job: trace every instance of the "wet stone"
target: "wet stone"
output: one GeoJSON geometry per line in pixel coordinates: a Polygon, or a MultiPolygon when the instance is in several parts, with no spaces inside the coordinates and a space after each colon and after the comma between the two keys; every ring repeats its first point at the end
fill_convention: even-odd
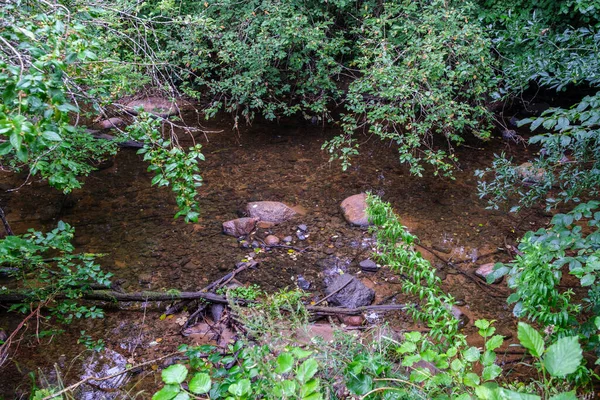
{"type": "Polygon", "coordinates": [[[277,236],[273,235],[268,235],[264,240],[266,245],[270,246],[277,245],[280,241],[280,240],[277,236]]]}
{"type": "Polygon", "coordinates": [[[306,235],[302,232],[296,232],[296,237],[297,235],[298,240],[302,241],[306,240],[307,236],[308,235],[306,235]]]}
{"type": "Polygon", "coordinates": [[[255,229],[256,223],[260,220],[257,218],[240,218],[232,220],[222,223],[223,231],[226,235],[237,237],[248,235],[250,233],[255,229]]]}
{"type": "MultiPolygon", "coordinates": [[[[127,368],[127,361],[125,357],[114,351],[109,349],[105,349],[98,353],[95,352],[87,359],[83,362],[84,370],[80,378],[85,379],[93,376],[99,378],[106,377],[117,374],[123,371],[127,368]]],[[[93,385],[81,385],[75,398],[89,400],[111,400],[119,398],[122,394],[119,390],[129,381],[130,376],[127,372],[123,374],[99,381],[89,380],[93,385]]]]}
{"type": "Polygon", "coordinates": [[[348,316],[343,315],[338,317],[341,323],[346,324],[344,325],[355,327],[364,325],[365,319],[362,315],[358,315],[348,316]]]}
{"type": "Polygon", "coordinates": [[[111,129],[118,128],[125,126],[125,121],[121,118],[117,117],[113,117],[105,120],[102,120],[98,122],[92,126],[92,129],[103,130],[107,130],[111,129]]]}
{"type": "Polygon", "coordinates": [[[298,275],[297,282],[298,287],[303,290],[306,290],[310,289],[311,283],[305,279],[302,275],[298,275]]]}
{"type": "Polygon", "coordinates": [[[326,295],[334,294],[327,300],[330,304],[342,307],[355,308],[370,305],[374,298],[375,294],[374,290],[368,288],[357,278],[349,274],[344,274],[342,275],[338,275],[332,279],[325,291],[326,295]]]}
{"type": "Polygon", "coordinates": [[[261,201],[255,202],[248,203],[246,209],[247,213],[250,217],[257,218],[261,221],[272,222],[270,223],[277,224],[286,221],[294,217],[297,213],[284,203],[272,201],[261,201]]]}
{"type": "MultiPolygon", "coordinates": [[[[475,271],[475,275],[487,282],[487,279],[489,275],[493,272],[495,263],[487,263],[482,265],[475,271]]],[[[496,279],[495,279],[493,283],[496,284],[501,282],[503,278],[504,277],[500,277],[496,279]]]]}
{"type": "Polygon", "coordinates": [[[367,206],[366,201],[367,195],[364,193],[360,193],[349,197],[342,201],[340,206],[342,210],[344,217],[349,224],[361,227],[366,227],[370,225],[368,219],[366,211],[367,206]]]}
{"type": "Polygon", "coordinates": [[[283,241],[287,243],[291,243],[293,240],[292,236],[287,236],[283,238],[283,241]]]}
{"type": "Polygon", "coordinates": [[[307,225],[303,224],[297,226],[298,230],[303,231],[301,232],[306,232],[308,229],[307,225]]]}
{"type": "Polygon", "coordinates": [[[144,111],[157,116],[165,118],[172,115],[175,115],[178,111],[177,105],[167,99],[159,97],[149,97],[144,99],[135,100],[127,104],[127,111],[132,114],[137,115],[137,110],[140,106],[144,111]]]}
{"type": "Polygon", "coordinates": [[[379,269],[378,268],[377,264],[373,261],[369,259],[367,259],[360,262],[359,265],[362,270],[368,272],[375,272],[379,269]]]}

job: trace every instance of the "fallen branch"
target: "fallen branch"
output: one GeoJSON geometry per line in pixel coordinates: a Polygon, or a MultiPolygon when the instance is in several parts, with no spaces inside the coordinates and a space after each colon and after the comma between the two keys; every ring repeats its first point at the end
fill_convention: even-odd
{"type": "Polygon", "coordinates": [[[306,310],[313,314],[322,315],[336,315],[340,314],[347,315],[357,315],[361,314],[365,312],[375,312],[396,311],[400,311],[404,310],[409,306],[397,304],[399,305],[389,304],[391,305],[376,305],[366,306],[355,308],[330,307],[316,306],[305,306],[306,310]]]}

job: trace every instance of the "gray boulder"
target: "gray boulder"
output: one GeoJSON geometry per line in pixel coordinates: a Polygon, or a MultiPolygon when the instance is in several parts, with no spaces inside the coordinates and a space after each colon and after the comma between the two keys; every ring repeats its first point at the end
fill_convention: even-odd
{"type": "Polygon", "coordinates": [[[261,201],[257,202],[252,202],[247,204],[246,210],[249,217],[260,219],[258,220],[274,223],[279,223],[284,222],[294,217],[297,213],[284,203],[272,201],[261,201]]]}
{"type": "Polygon", "coordinates": [[[232,220],[222,223],[223,231],[226,235],[237,237],[247,235],[252,232],[255,228],[258,218],[239,218],[232,220]]]}
{"type": "Polygon", "coordinates": [[[327,296],[335,292],[332,296],[328,298],[328,302],[333,305],[348,308],[355,308],[370,305],[374,299],[375,294],[374,290],[368,288],[359,280],[354,276],[347,274],[339,275],[332,279],[325,291],[327,296]]]}
{"type": "Polygon", "coordinates": [[[342,210],[344,217],[349,224],[358,226],[362,227],[366,227],[370,225],[366,211],[367,206],[366,201],[367,195],[364,193],[360,193],[349,197],[342,201],[340,206],[342,210]]]}

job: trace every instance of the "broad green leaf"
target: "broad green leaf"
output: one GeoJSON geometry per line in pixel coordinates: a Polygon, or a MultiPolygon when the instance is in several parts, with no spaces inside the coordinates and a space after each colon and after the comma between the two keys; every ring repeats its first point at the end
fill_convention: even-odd
{"type": "Polygon", "coordinates": [[[582,350],[577,337],[572,336],[558,339],[557,342],[549,347],[543,359],[544,366],[551,375],[555,377],[563,377],[572,373],[578,368],[582,360],[582,350]]]}
{"type": "Polygon", "coordinates": [[[482,372],[482,379],[486,381],[493,380],[499,376],[502,372],[502,368],[500,366],[496,365],[485,366],[482,372]]]}
{"type": "Polygon", "coordinates": [[[464,351],[463,354],[464,359],[469,362],[474,362],[479,360],[480,355],[480,351],[478,348],[474,347],[470,347],[470,348],[464,351]]]}
{"type": "Polygon", "coordinates": [[[295,347],[291,349],[291,353],[297,358],[301,360],[313,354],[313,351],[307,350],[302,349],[297,347],[295,347]]]}
{"type": "Polygon", "coordinates": [[[303,398],[312,394],[313,393],[317,392],[319,386],[320,380],[318,379],[311,379],[300,388],[300,396],[303,398]]]}
{"type": "Polygon", "coordinates": [[[361,374],[357,375],[353,374],[348,376],[346,380],[346,385],[350,392],[356,395],[362,395],[370,391],[373,387],[373,383],[371,375],[361,374]]]}
{"type": "Polygon", "coordinates": [[[289,397],[293,396],[296,390],[296,385],[295,381],[289,380],[285,380],[281,382],[281,387],[282,391],[285,396],[289,397]]]}
{"type": "Polygon", "coordinates": [[[304,383],[311,379],[315,375],[318,370],[318,364],[315,360],[311,358],[303,362],[296,370],[296,377],[300,383],[304,383]]]}
{"type": "Polygon", "coordinates": [[[504,340],[503,336],[499,335],[494,335],[493,337],[489,339],[486,343],[486,349],[492,351],[498,348],[502,345],[504,340]]]}
{"type": "Polygon", "coordinates": [[[205,373],[196,373],[189,383],[189,389],[192,393],[197,394],[203,394],[209,392],[211,387],[211,379],[209,375],[205,373]]]}
{"type": "Polygon", "coordinates": [[[153,395],[152,400],[170,400],[174,398],[181,390],[180,386],[178,385],[165,385],[164,387],[153,395]]]}
{"type": "Polygon", "coordinates": [[[277,361],[277,365],[275,369],[275,372],[279,374],[283,374],[288,372],[292,370],[294,363],[294,359],[292,355],[288,353],[281,353],[278,357],[276,363],[277,361]]]}
{"type": "Polygon", "coordinates": [[[180,392],[172,399],[175,400],[190,400],[190,396],[185,392],[180,392]]]}
{"type": "Polygon", "coordinates": [[[183,382],[187,376],[188,372],[187,368],[183,365],[179,364],[175,364],[170,366],[162,371],[162,379],[164,383],[169,384],[178,384],[183,382]]]}
{"type": "Polygon", "coordinates": [[[251,383],[249,379],[242,379],[235,383],[229,386],[228,391],[232,394],[236,396],[241,397],[251,392],[251,383]]]}
{"type": "Polygon", "coordinates": [[[527,324],[519,321],[518,328],[518,338],[520,342],[533,356],[537,357],[541,357],[544,351],[544,342],[542,337],[534,328],[527,324]]]}
{"type": "Polygon", "coordinates": [[[463,379],[463,383],[467,386],[471,387],[475,387],[479,385],[480,383],[480,379],[478,375],[474,373],[466,373],[463,379]]]}
{"type": "Polygon", "coordinates": [[[53,141],[62,141],[62,139],[58,133],[51,131],[44,131],[42,134],[43,137],[48,140],[53,141]]]}

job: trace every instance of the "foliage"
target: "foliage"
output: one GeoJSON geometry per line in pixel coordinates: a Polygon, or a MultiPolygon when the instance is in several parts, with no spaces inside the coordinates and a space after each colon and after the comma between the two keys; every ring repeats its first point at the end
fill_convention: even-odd
{"type": "Polygon", "coordinates": [[[102,339],[93,340],[91,336],[87,334],[85,330],[80,332],[80,337],[77,342],[78,344],[82,344],[89,350],[97,352],[104,350],[105,346],[104,340],[102,339]]]}
{"type": "Polygon", "coordinates": [[[452,315],[451,310],[455,303],[453,297],[441,291],[441,279],[435,274],[435,270],[428,261],[412,248],[417,238],[409,233],[401,223],[389,203],[385,203],[378,197],[369,194],[367,200],[367,211],[369,215],[369,220],[373,223],[377,239],[377,257],[381,263],[387,265],[393,271],[403,276],[402,289],[405,293],[417,296],[422,303],[419,307],[412,306],[407,309],[415,318],[427,324],[431,330],[429,335],[438,340],[444,338],[446,346],[463,343],[465,339],[463,335],[458,334],[458,327],[459,321],[452,315]]]}
{"type": "Polygon", "coordinates": [[[363,13],[361,24],[357,26],[354,33],[358,39],[357,58],[350,63],[359,69],[358,77],[350,85],[346,98],[346,114],[342,119],[344,134],[323,145],[334,157],[342,160],[344,170],[349,164],[349,158],[357,153],[354,133],[360,128],[398,146],[401,162],[409,165],[411,173],[421,176],[424,170],[423,164],[431,164],[434,174],[450,175],[455,161],[451,145],[463,143],[466,131],[480,138],[488,138],[490,113],[485,106],[485,96],[495,84],[489,40],[477,24],[469,24],[469,3],[460,4],[441,1],[419,2],[387,2],[376,8],[363,13]],[[450,152],[435,148],[434,134],[448,144],[450,152]]]}
{"type": "Polygon", "coordinates": [[[503,155],[495,159],[491,167],[477,173],[480,178],[491,172],[495,172],[495,177],[491,182],[481,181],[479,187],[480,197],[489,196],[488,200],[491,207],[498,208],[498,204],[509,201],[513,195],[518,198],[520,205],[513,208],[514,211],[544,200],[548,208],[555,206],[562,202],[580,201],[579,196],[597,196],[600,192],[600,108],[600,93],[593,96],[588,96],[568,110],[557,108],[549,109],[536,119],[526,119],[519,122],[523,125],[529,124],[532,131],[542,127],[553,132],[536,135],[529,139],[529,143],[541,146],[540,156],[531,162],[530,173],[524,175],[519,166],[514,165],[503,155]],[[525,182],[524,177],[532,174],[537,175],[535,182],[525,182]]]}
{"type": "Polygon", "coordinates": [[[527,394],[501,387],[493,386],[482,386],[477,394],[482,399],[496,399],[500,398],[512,400],[523,399],[531,400],[548,399],[552,400],[569,399],[573,400],[577,399],[575,389],[567,392],[559,391],[556,387],[562,384],[560,379],[577,371],[583,359],[581,346],[579,345],[578,338],[574,336],[561,338],[556,341],[546,348],[542,335],[526,323],[520,322],[518,328],[518,338],[521,344],[535,359],[534,366],[540,374],[539,390],[544,397],[534,394],[527,394]]]}
{"type": "Polygon", "coordinates": [[[75,254],[71,241],[74,235],[74,229],[69,225],[60,221],[57,228],[45,234],[41,232],[30,229],[27,234],[19,236],[8,236],[0,241],[0,264],[15,267],[12,276],[19,280],[21,288],[28,297],[25,302],[12,305],[10,309],[22,312],[30,312],[30,303],[46,303],[52,315],[62,322],[69,323],[75,318],[103,318],[103,312],[99,307],[82,305],[76,300],[83,294],[90,290],[92,284],[110,286],[110,278],[112,274],[103,272],[95,261],[99,254],[81,253],[75,254]],[[60,293],[65,299],[54,298],[60,293]]]}
{"type": "Polygon", "coordinates": [[[226,355],[222,355],[213,346],[188,347],[183,345],[180,350],[185,351],[190,360],[190,368],[193,372],[186,389],[182,384],[188,375],[188,367],[181,364],[174,364],[162,371],[162,379],[166,386],[152,396],[153,400],[187,399],[195,395],[208,395],[212,399],[240,400],[251,399],[295,399],[318,400],[323,398],[320,386],[320,379],[315,377],[319,370],[319,363],[312,356],[314,352],[295,347],[287,348],[275,357],[267,346],[245,346],[241,340],[234,345],[230,345],[226,355]]]}
{"type": "Polygon", "coordinates": [[[600,347],[598,342],[596,321],[600,314],[600,212],[597,211],[600,206],[599,201],[591,201],[579,205],[566,214],[556,214],[548,227],[534,232],[528,232],[521,241],[519,249],[522,254],[517,256],[515,260],[507,264],[497,264],[494,271],[488,279],[492,280],[503,275],[509,274],[508,286],[516,291],[508,299],[509,303],[515,303],[514,315],[523,316],[549,327],[551,332],[560,336],[571,334],[579,334],[600,356],[600,347]],[[563,290],[559,287],[565,267],[569,274],[577,279],[582,288],[587,288],[587,295],[581,304],[574,302],[572,289],[563,290]]]}
{"type": "Polygon", "coordinates": [[[255,284],[247,286],[238,286],[230,289],[226,288],[221,288],[217,290],[216,294],[226,295],[231,299],[242,299],[251,301],[255,300],[263,294],[258,285],[255,284]]]}
{"type": "Polygon", "coordinates": [[[144,155],[144,161],[149,162],[148,171],[156,173],[151,185],[166,186],[171,185],[172,190],[175,194],[179,210],[174,217],[183,216],[186,222],[198,222],[199,208],[196,198],[197,194],[196,188],[202,185],[202,178],[199,174],[198,162],[205,159],[201,151],[202,146],[197,144],[185,151],[178,145],[171,140],[164,139],[160,133],[159,128],[160,124],[158,120],[151,118],[147,113],[141,113],[135,124],[126,128],[129,135],[137,140],[143,141],[144,145],[137,153],[144,155]]]}
{"type": "Polygon", "coordinates": [[[0,87],[2,98],[0,105],[0,160],[3,166],[17,171],[27,167],[32,175],[39,174],[52,185],[66,192],[79,187],[78,175],[86,175],[93,170],[93,164],[116,152],[116,144],[109,142],[99,143],[79,128],[69,123],[72,115],[79,112],[78,102],[83,100],[86,94],[78,90],[84,76],[90,73],[87,63],[97,61],[102,44],[82,22],[85,12],[73,14],[65,7],[59,4],[37,2],[36,7],[24,2],[13,2],[3,6],[0,15],[0,87]]]}

